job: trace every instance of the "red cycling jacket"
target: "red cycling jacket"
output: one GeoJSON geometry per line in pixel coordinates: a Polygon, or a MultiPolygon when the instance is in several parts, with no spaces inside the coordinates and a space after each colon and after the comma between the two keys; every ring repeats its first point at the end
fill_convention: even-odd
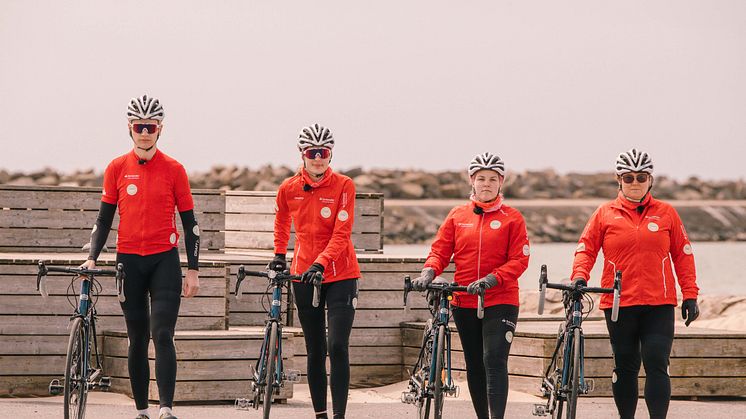
{"type": "MultiPolygon", "coordinates": [[[[600,206],[591,217],[578,243],[573,264],[572,278],[582,277],[587,280],[600,249],[604,254],[604,261],[601,287],[613,287],[614,271],[622,270],[622,290],[620,306],[651,305],[677,305],[677,299],[672,264],[675,269],[684,299],[696,299],[698,295],[694,258],[691,244],[677,212],[671,205],[655,199],[649,194],[642,203],[629,202],[620,192],[617,199],[600,206]]],[[[613,296],[605,293],[601,298],[600,308],[612,307],[613,296]]]]}
{"type": "MultiPolygon", "coordinates": [[[[484,209],[484,205],[472,202],[452,209],[440,227],[424,266],[433,268],[436,275],[441,275],[450,262],[452,256],[456,267],[454,279],[459,285],[465,286],[491,273],[497,277],[499,283],[486,291],[484,307],[504,304],[519,306],[519,295],[518,278],[527,268],[529,259],[530,249],[525,222],[519,211],[506,205],[498,205],[477,215],[474,210],[477,205],[484,209]]],[[[455,307],[476,308],[478,303],[477,296],[458,292],[452,302],[455,307]]]]}
{"type": "Polygon", "coordinates": [[[292,274],[300,274],[307,270],[312,263],[320,263],[324,268],[324,282],[327,283],[360,277],[360,271],[351,236],[354,217],[355,197],[354,183],[349,177],[335,173],[329,168],[320,182],[314,182],[303,168],[299,174],[285,180],[280,186],[276,198],[276,213],[274,229],[274,239],[275,253],[286,254],[290,236],[291,220],[294,225],[296,238],[293,258],[290,268],[292,274]]]}
{"type": "Polygon", "coordinates": [[[126,254],[149,255],[167,251],[177,246],[179,236],[176,229],[175,208],[180,212],[192,210],[194,205],[186,172],[183,166],[176,160],[157,150],[152,159],[143,164],[139,164],[140,157],[133,151],[115,159],[107,166],[104,175],[102,201],[110,204],[117,205],[120,218],[117,237],[117,252],[126,254]]]}

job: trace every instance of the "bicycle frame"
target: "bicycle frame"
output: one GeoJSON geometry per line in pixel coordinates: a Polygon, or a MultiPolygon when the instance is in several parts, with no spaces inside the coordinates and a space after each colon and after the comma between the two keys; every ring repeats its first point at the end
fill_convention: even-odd
{"type": "MultiPolygon", "coordinates": [[[[37,289],[44,298],[48,297],[45,284],[47,272],[57,272],[73,274],[81,280],[80,292],[78,296],[78,305],[70,319],[74,329],[70,333],[66,363],[65,377],[78,384],[80,395],[72,405],[80,406],[75,416],[81,417],[85,415],[86,393],[93,388],[100,388],[106,390],[112,385],[109,377],[102,376],[103,372],[102,362],[98,347],[96,328],[96,312],[94,303],[92,299],[92,292],[95,275],[115,276],[120,301],[124,301],[123,289],[124,273],[122,264],[118,264],[116,270],[109,270],[78,268],[47,267],[41,260],[38,264],[37,283],[37,289]],[[73,376],[71,372],[71,366],[74,361],[80,375],[73,376]],[[79,344],[78,352],[73,350],[73,344],[76,340],[79,344]],[[95,354],[95,366],[90,365],[92,354],[95,354]],[[81,340],[73,339],[79,331],[81,340]]],[[[49,385],[49,391],[53,396],[65,392],[65,417],[69,417],[68,408],[72,399],[71,383],[67,382],[62,386],[60,379],[53,379],[49,385]]]]}
{"type": "MultiPolygon", "coordinates": [[[[235,403],[237,408],[246,408],[251,405],[258,410],[260,397],[264,394],[264,415],[268,418],[272,395],[276,394],[286,381],[299,382],[299,371],[290,371],[286,374],[282,357],[282,330],[283,326],[281,309],[282,305],[282,289],[295,279],[301,279],[296,275],[291,275],[287,272],[278,272],[271,270],[264,272],[246,271],[243,265],[238,268],[235,294],[237,299],[241,298],[240,286],[243,280],[247,275],[251,276],[264,277],[269,279],[272,297],[264,330],[264,335],[259,357],[255,365],[251,367],[251,387],[252,399],[238,398],[235,403]]],[[[314,289],[313,305],[318,307],[320,285],[323,278],[318,277],[313,281],[314,289]]]]}
{"type": "MultiPolygon", "coordinates": [[[[452,375],[451,334],[449,325],[451,313],[450,306],[454,291],[466,291],[466,287],[448,283],[434,283],[426,286],[426,289],[437,293],[437,302],[430,305],[433,317],[429,320],[423,335],[423,339],[418,357],[410,377],[408,391],[403,392],[401,398],[402,402],[419,405],[420,417],[429,417],[431,401],[435,403],[434,418],[441,418],[442,400],[443,395],[458,397],[459,388],[454,382],[452,375]],[[443,359],[438,358],[442,354],[443,359]],[[439,379],[437,374],[441,374],[439,379]],[[442,343],[443,347],[438,346],[442,343]]],[[[404,305],[406,310],[408,293],[413,290],[411,278],[407,276],[404,282],[404,305]]],[[[477,312],[479,319],[483,317],[484,288],[479,290],[479,300],[477,312]]]]}
{"type": "Polygon", "coordinates": [[[571,419],[575,418],[577,403],[577,395],[586,394],[592,390],[592,380],[586,380],[584,373],[584,336],[582,327],[583,317],[583,300],[586,293],[614,293],[611,321],[617,321],[621,289],[621,272],[617,271],[615,275],[614,288],[606,288],[587,287],[584,283],[574,283],[570,285],[548,283],[546,265],[542,265],[539,282],[540,292],[539,314],[543,314],[545,293],[547,288],[562,290],[565,310],[565,321],[558,335],[556,345],[550,362],[544,374],[541,386],[542,393],[548,398],[547,403],[534,405],[533,414],[539,416],[551,414],[555,417],[562,417],[563,402],[568,402],[568,415],[571,419]],[[562,350],[562,370],[557,370],[558,356],[562,350]],[[577,352],[573,351],[577,343],[577,352]],[[574,341],[579,338],[579,342],[574,341]]]}
{"type": "Polygon", "coordinates": [[[272,323],[276,324],[277,336],[282,337],[282,325],[281,312],[282,290],[283,281],[278,281],[271,279],[273,287],[272,294],[272,298],[268,318],[265,323],[264,336],[259,358],[256,364],[254,377],[258,386],[270,385],[274,387],[272,388],[281,386],[284,370],[284,366],[282,360],[282,339],[277,339],[277,352],[276,357],[277,367],[275,371],[273,382],[269,383],[264,382],[265,372],[267,365],[267,352],[270,343],[272,331],[272,323]]]}

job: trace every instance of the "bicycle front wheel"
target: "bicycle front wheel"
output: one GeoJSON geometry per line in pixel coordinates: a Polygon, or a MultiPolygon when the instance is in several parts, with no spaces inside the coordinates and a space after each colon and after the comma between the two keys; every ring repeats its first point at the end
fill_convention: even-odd
{"type": "Polygon", "coordinates": [[[88,373],[87,345],[83,319],[77,316],[73,321],[70,333],[67,351],[64,381],[64,419],[83,419],[85,416],[85,407],[88,389],[87,383],[88,373]]]}
{"type": "Polygon", "coordinates": [[[431,378],[434,388],[433,392],[434,410],[434,419],[441,419],[442,415],[444,398],[443,392],[444,376],[445,335],[445,326],[441,325],[438,330],[438,334],[436,352],[434,355],[436,358],[435,369],[432,373],[431,378]]]}
{"type": "Polygon", "coordinates": [[[577,410],[577,402],[579,391],[580,369],[581,361],[580,357],[581,341],[581,329],[575,328],[573,336],[571,374],[568,384],[567,416],[567,419],[575,419],[577,410]]]}
{"type": "Polygon", "coordinates": [[[263,415],[264,419],[269,419],[269,417],[274,389],[275,367],[276,369],[277,343],[278,335],[277,323],[272,322],[270,329],[269,344],[265,353],[267,354],[266,364],[265,385],[265,389],[263,404],[263,415]]]}

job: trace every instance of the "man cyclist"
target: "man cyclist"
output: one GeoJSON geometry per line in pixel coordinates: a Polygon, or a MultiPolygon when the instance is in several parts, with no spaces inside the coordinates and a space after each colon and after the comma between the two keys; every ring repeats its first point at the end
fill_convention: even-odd
{"type": "Polygon", "coordinates": [[[176,229],[175,208],[179,211],[185,236],[188,264],[188,268],[183,285],[183,294],[187,299],[198,293],[199,228],[193,210],[194,206],[186,171],[181,164],[158,149],[157,144],[163,129],[164,111],[158,99],[144,95],[130,100],[127,112],[129,135],[133,142],[133,150],[115,159],[107,166],[104,176],[102,200],[99,213],[92,232],[89,257],[82,267],[93,269],[110,232],[115,212],[118,208],[120,219],[117,238],[117,261],[123,264],[126,277],[124,288],[125,301],[121,303],[126,323],[129,343],[128,366],[132,391],[138,413],[137,419],[149,419],[148,406],[148,391],[150,376],[148,357],[148,344],[152,333],[155,350],[155,369],[160,401],[159,419],[174,419],[172,411],[177,365],[173,336],[178,314],[182,289],[182,274],[177,247],[179,236],[176,229]]]}

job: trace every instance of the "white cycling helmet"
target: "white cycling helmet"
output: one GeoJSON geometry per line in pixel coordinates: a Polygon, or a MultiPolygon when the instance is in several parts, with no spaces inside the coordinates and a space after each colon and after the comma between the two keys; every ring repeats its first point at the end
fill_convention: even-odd
{"type": "Polygon", "coordinates": [[[474,156],[468,167],[468,171],[469,177],[473,176],[477,172],[481,170],[492,170],[498,173],[499,175],[504,177],[505,173],[505,168],[503,160],[498,156],[487,152],[474,156]]]}
{"type": "Polygon", "coordinates": [[[325,147],[331,149],[334,147],[334,137],[329,129],[318,124],[314,124],[301,129],[299,134],[298,143],[298,149],[301,151],[314,147],[325,147]]]}
{"type": "Polygon", "coordinates": [[[619,175],[630,172],[641,172],[651,174],[653,173],[653,163],[648,153],[639,151],[633,148],[618,155],[616,162],[616,174],[619,175]]]}
{"type": "Polygon", "coordinates": [[[127,113],[127,117],[129,121],[142,119],[145,120],[150,119],[162,121],[165,115],[163,108],[157,98],[149,97],[146,94],[141,97],[132,98],[129,103],[127,113]]]}

